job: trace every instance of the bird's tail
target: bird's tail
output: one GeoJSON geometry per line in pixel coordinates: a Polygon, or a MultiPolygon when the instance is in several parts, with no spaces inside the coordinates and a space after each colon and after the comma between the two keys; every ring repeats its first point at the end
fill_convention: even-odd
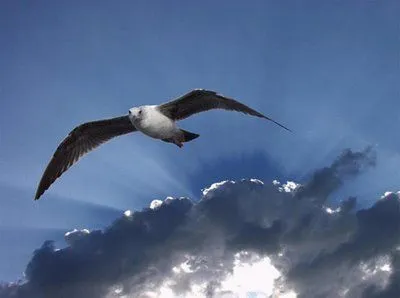
{"type": "Polygon", "coordinates": [[[193,140],[199,137],[199,134],[192,133],[184,130],[182,128],[181,131],[183,135],[183,142],[188,142],[193,140]]]}

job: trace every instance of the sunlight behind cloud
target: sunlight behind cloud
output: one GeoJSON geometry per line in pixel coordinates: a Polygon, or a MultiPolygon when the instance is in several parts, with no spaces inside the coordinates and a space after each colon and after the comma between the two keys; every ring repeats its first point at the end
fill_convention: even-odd
{"type": "Polygon", "coordinates": [[[132,216],[133,212],[131,210],[127,210],[124,212],[124,216],[128,217],[132,216]]]}
{"type": "Polygon", "coordinates": [[[220,187],[226,183],[235,183],[234,181],[230,181],[227,180],[223,181],[214,183],[210,186],[206,188],[202,189],[202,193],[204,197],[208,195],[207,194],[214,190],[218,189],[220,187]]]}
{"type": "Polygon", "coordinates": [[[152,201],[151,201],[150,205],[150,209],[155,209],[159,207],[164,202],[160,200],[154,200],[152,201]]]}
{"type": "Polygon", "coordinates": [[[256,257],[256,261],[249,263],[240,261],[240,257],[249,255],[246,251],[235,255],[235,266],[233,269],[233,273],[224,280],[221,285],[221,291],[229,291],[233,292],[240,297],[247,297],[248,293],[254,292],[255,293],[262,293],[265,295],[272,295],[274,288],[274,281],[281,275],[277,269],[271,264],[271,260],[267,257],[261,258],[256,257]]]}
{"type": "MultiPolygon", "coordinates": [[[[285,298],[296,298],[297,294],[292,291],[287,291],[278,286],[275,282],[282,274],[273,266],[269,257],[261,257],[256,254],[244,251],[235,254],[234,266],[232,272],[225,277],[225,278],[215,290],[216,297],[232,297],[243,298],[252,297],[259,298],[264,297],[285,298]]],[[[197,271],[198,268],[193,268],[190,264],[192,257],[187,254],[185,261],[177,265],[172,268],[173,276],[164,280],[160,287],[156,290],[146,292],[143,297],[150,298],[179,297],[186,298],[199,297],[197,298],[208,297],[207,292],[208,284],[204,282],[190,285],[189,291],[182,295],[178,295],[172,290],[177,284],[177,280],[186,274],[190,278],[190,274],[197,271]]]]}

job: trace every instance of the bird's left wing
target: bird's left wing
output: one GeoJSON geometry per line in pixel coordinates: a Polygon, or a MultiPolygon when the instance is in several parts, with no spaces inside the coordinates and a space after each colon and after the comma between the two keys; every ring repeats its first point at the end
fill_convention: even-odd
{"type": "Polygon", "coordinates": [[[49,188],[51,184],[75,163],[85,154],[111,139],[117,136],[133,132],[136,130],[128,116],[123,116],[110,119],[88,122],[78,126],[70,132],[68,136],[64,139],[58,147],[44,172],[37,189],[35,200],[39,199],[42,194],[49,188]]]}
{"type": "Polygon", "coordinates": [[[241,112],[250,115],[266,119],[271,121],[289,131],[291,130],[279,123],[255,110],[231,98],[226,97],[213,91],[201,89],[196,89],[176,99],[160,105],[158,107],[159,111],[168,117],[174,120],[182,120],[194,114],[214,109],[222,109],[241,112]]]}

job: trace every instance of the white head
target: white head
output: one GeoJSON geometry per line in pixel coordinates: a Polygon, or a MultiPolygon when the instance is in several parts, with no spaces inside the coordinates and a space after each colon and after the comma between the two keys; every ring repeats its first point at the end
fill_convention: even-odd
{"type": "Polygon", "coordinates": [[[133,121],[140,121],[142,118],[144,113],[144,109],[141,105],[140,107],[134,107],[130,109],[129,110],[129,118],[133,121]]]}

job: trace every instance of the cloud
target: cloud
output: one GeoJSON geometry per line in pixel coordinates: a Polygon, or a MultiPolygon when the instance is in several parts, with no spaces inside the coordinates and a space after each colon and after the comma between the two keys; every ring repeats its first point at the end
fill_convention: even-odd
{"type": "Polygon", "coordinates": [[[104,231],[74,230],[64,236],[68,245],[65,249],[56,249],[51,241],[45,242],[34,254],[26,269],[26,283],[4,285],[0,291],[0,297],[100,297],[241,297],[250,293],[259,297],[400,297],[399,280],[400,260],[400,193],[387,193],[368,209],[355,210],[356,198],[352,197],[345,199],[336,206],[328,206],[329,196],[348,179],[363,173],[375,164],[376,157],[370,148],[360,152],[345,151],[329,167],[319,170],[303,185],[292,182],[282,184],[277,181],[266,183],[256,179],[218,182],[203,190],[201,201],[194,202],[187,198],[170,198],[152,201],[150,207],[140,211],[127,211],[104,231]]]}
{"type": "Polygon", "coordinates": [[[302,187],[298,191],[298,198],[305,197],[317,200],[318,202],[323,203],[331,193],[339,188],[342,184],[344,179],[356,176],[367,167],[375,166],[376,162],[376,156],[375,151],[372,150],[372,147],[367,147],[364,151],[358,152],[354,152],[349,149],[345,150],[332,164],[330,167],[326,167],[315,172],[310,180],[302,187]]]}

